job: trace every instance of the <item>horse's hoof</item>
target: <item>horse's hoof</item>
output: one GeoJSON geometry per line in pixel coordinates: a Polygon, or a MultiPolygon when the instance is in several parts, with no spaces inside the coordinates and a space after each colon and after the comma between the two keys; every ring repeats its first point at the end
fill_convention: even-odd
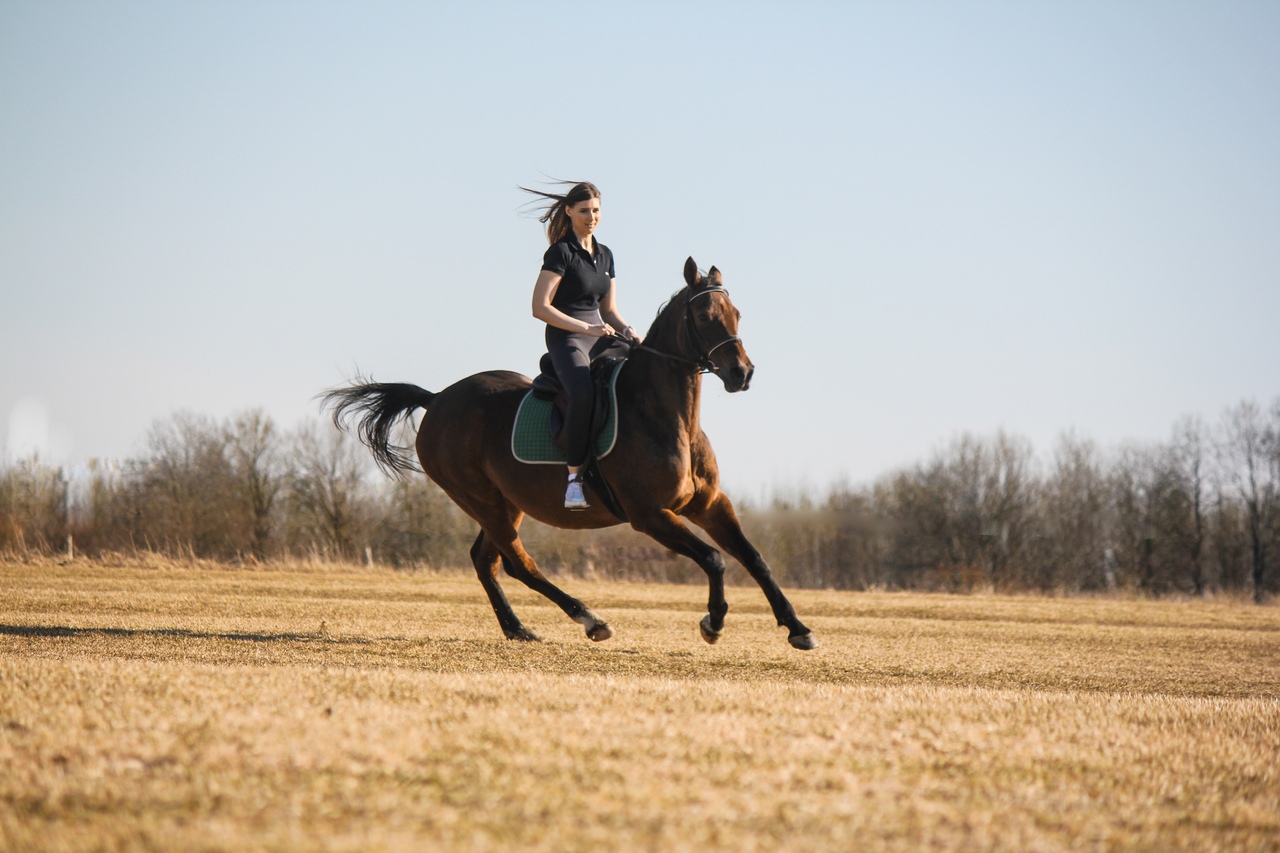
{"type": "Polygon", "coordinates": [[[589,609],[584,608],[572,618],[584,626],[587,637],[593,641],[600,642],[610,639],[613,635],[613,631],[606,622],[589,609]]]}
{"type": "Polygon", "coordinates": [[[793,635],[788,638],[789,643],[795,648],[801,650],[812,650],[818,648],[819,644],[811,632],[800,635],[793,635]]]}
{"type": "Polygon", "coordinates": [[[699,627],[702,638],[709,644],[715,644],[720,638],[722,634],[722,630],[714,630],[711,626],[711,617],[708,613],[699,623],[699,627]]]}
{"type": "Polygon", "coordinates": [[[541,638],[527,628],[521,627],[518,631],[506,632],[507,639],[512,641],[527,642],[541,642],[541,638]]]}

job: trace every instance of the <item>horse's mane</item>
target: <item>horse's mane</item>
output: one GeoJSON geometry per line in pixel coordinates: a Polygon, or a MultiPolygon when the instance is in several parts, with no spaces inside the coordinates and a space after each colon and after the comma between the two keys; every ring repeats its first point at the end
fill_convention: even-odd
{"type": "Polygon", "coordinates": [[[677,334],[677,325],[682,321],[686,298],[685,294],[688,288],[682,288],[672,294],[669,299],[660,305],[646,335],[646,341],[656,336],[661,341],[664,337],[664,333],[668,332],[673,335],[677,334]]]}
{"type": "Polygon", "coordinates": [[[657,324],[664,314],[670,312],[675,306],[678,300],[682,307],[684,301],[680,299],[687,288],[682,288],[672,293],[670,297],[660,305],[655,315],[654,324],[657,324]]]}

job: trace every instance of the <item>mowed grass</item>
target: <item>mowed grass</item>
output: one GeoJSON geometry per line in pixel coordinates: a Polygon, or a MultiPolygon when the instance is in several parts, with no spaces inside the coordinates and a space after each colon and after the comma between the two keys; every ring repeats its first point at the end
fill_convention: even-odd
{"type": "Polygon", "coordinates": [[[612,623],[616,638],[596,645],[550,603],[507,580],[507,593],[541,644],[507,643],[474,576],[357,567],[236,569],[148,560],[0,563],[0,848],[8,850],[426,850],[749,850],[1092,849],[1280,850],[1280,608],[1232,603],[796,591],[792,601],[824,645],[809,654],[790,649],[755,587],[731,587],[727,634],[714,648],[697,637],[706,588],[563,580],[563,585],[612,623]]]}

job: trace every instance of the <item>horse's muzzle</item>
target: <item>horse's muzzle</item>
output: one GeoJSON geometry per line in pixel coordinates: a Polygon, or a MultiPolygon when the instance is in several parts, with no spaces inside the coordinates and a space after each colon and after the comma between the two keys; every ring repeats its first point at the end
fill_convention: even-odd
{"type": "Polygon", "coordinates": [[[745,365],[737,364],[722,376],[725,388],[729,393],[748,390],[755,368],[749,364],[745,365]]]}

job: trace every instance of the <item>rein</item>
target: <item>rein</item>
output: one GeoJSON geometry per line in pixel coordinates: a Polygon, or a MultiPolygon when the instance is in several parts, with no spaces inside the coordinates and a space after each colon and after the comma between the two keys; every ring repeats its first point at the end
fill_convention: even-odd
{"type": "Polygon", "coordinates": [[[711,356],[719,347],[742,340],[739,335],[730,335],[707,349],[692,319],[692,302],[699,297],[717,292],[728,294],[727,288],[712,286],[691,295],[686,300],[683,325],[686,337],[689,341],[691,349],[699,354],[695,360],[679,355],[658,350],[643,344],[634,342],[620,335],[613,335],[615,339],[622,341],[630,347],[698,368],[700,373],[710,373],[718,375],[718,368],[711,360],[711,356]]]}

